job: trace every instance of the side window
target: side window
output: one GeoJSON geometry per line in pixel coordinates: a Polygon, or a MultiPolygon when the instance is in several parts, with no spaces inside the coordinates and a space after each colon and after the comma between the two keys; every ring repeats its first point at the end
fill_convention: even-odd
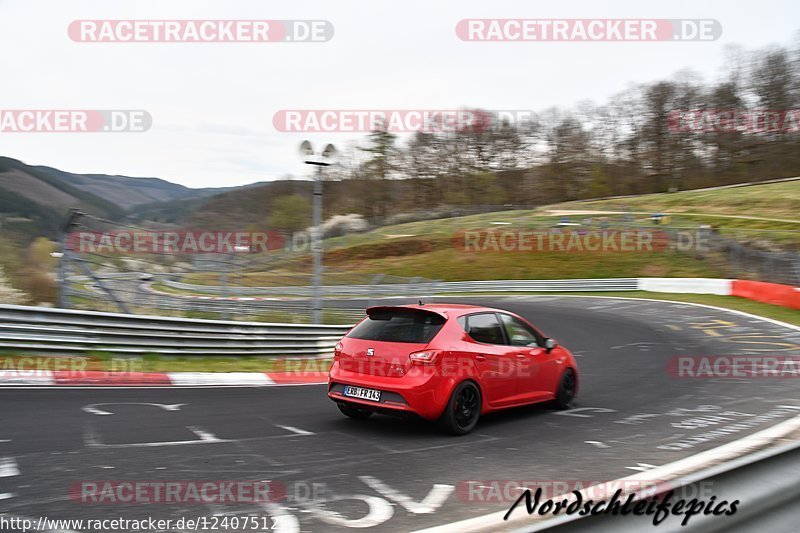
{"type": "Polygon", "coordinates": [[[532,345],[543,346],[543,340],[539,334],[525,323],[510,315],[504,314],[500,314],[510,344],[514,346],[527,346],[532,345]]]}
{"type": "Polygon", "coordinates": [[[479,342],[490,344],[505,344],[505,340],[501,326],[495,314],[486,313],[468,316],[467,323],[468,328],[467,332],[472,339],[479,342]]]}

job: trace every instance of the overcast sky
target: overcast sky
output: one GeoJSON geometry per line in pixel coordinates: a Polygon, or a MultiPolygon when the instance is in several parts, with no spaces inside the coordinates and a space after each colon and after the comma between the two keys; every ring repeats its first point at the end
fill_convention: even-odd
{"type": "Polygon", "coordinates": [[[0,71],[2,75],[0,109],[145,109],[153,116],[153,126],[147,133],[0,133],[0,154],[73,172],[158,177],[193,187],[229,186],[307,173],[295,152],[304,136],[319,144],[330,142],[342,144],[359,136],[351,134],[302,135],[277,132],[271,122],[275,112],[282,109],[454,109],[462,107],[542,110],[552,106],[569,107],[586,98],[601,103],[631,84],[667,78],[681,69],[691,68],[708,80],[716,79],[727,45],[738,44],[749,50],[773,44],[790,45],[800,27],[800,4],[797,0],[746,2],[687,0],[611,1],[541,0],[216,0],[0,0],[0,71]],[[455,24],[463,18],[712,18],[722,23],[722,37],[714,42],[587,43],[565,42],[463,42],[455,35],[455,24]],[[335,26],[335,36],[327,43],[222,43],[96,44],[72,42],[66,28],[77,19],[327,19],[335,26]]]}

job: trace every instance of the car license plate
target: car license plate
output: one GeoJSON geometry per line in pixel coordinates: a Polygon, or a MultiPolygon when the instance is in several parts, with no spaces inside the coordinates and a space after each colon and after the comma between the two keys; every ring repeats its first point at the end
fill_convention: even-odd
{"type": "Polygon", "coordinates": [[[344,395],[350,397],[368,400],[378,402],[380,401],[381,392],[377,390],[363,388],[350,386],[346,386],[344,390],[344,395]]]}

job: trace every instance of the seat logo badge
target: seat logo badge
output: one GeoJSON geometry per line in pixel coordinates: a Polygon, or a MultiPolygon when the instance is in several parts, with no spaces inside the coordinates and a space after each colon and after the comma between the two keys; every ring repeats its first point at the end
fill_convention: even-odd
{"type": "Polygon", "coordinates": [[[366,352],[366,355],[369,356],[374,356],[374,349],[372,348],[368,348],[366,352]]]}

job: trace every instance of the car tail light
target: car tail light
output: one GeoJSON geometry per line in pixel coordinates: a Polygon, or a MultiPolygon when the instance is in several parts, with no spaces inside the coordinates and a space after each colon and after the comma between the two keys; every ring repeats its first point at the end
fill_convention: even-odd
{"type": "Polygon", "coordinates": [[[343,349],[343,346],[341,342],[337,342],[337,343],[334,348],[334,358],[338,358],[340,356],[343,349]]]}
{"type": "Polygon", "coordinates": [[[440,351],[432,350],[424,350],[426,351],[415,352],[410,354],[409,358],[413,364],[420,365],[428,365],[435,364],[439,357],[441,353],[440,351]]]}

